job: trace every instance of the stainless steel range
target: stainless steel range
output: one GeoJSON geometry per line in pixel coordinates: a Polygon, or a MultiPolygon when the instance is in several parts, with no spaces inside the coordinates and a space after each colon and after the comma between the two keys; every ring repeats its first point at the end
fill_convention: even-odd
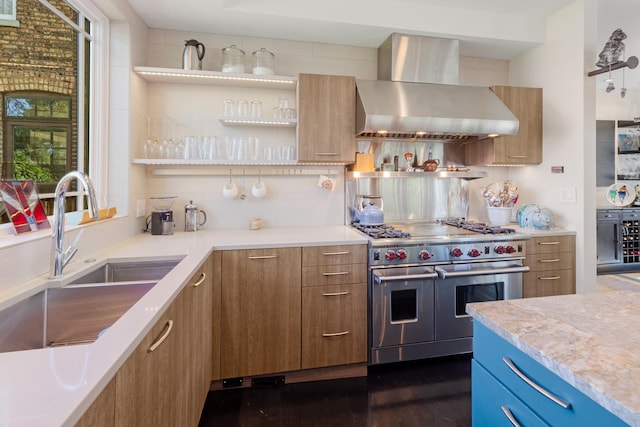
{"type": "Polygon", "coordinates": [[[359,229],[369,236],[369,364],[378,364],[472,352],[472,319],[465,313],[465,304],[472,302],[522,298],[522,273],[530,269],[522,264],[525,257],[525,241],[528,237],[509,229],[455,219],[450,221],[391,224],[381,226],[382,230],[359,229]]]}

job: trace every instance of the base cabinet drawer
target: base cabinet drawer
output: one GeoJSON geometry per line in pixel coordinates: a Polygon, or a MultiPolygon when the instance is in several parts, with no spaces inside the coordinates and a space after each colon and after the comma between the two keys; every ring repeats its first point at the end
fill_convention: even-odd
{"type": "MultiPolygon", "coordinates": [[[[546,423],[552,426],[562,426],[601,427],[626,426],[624,422],[583,393],[529,356],[478,322],[474,322],[473,342],[474,354],[474,361],[487,371],[501,385],[527,406],[546,423]]],[[[482,393],[478,392],[472,399],[483,399],[482,393]]],[[[493,389],[486,389],[483,393],[492,393],[493,389]]],[[[472,403],[474,409],[477,405],[472,403]]]]}
{"type": "Polygon", "coordinates": [[[571,269],[563,270],[531,271],[523,274],[523,297],[527,298],[560,295],[575,294],[575,271],[571,269]]]}
{"type": "Polygon", "coordinates": [[[549,426],[541,419],[527,406],[498,381],[478,363],[473,359],[472,364],[472,427],[513,427],[515,422],[522,426],[533,427],[537,426],[544,427],[549,426]]]}
{"type": "Polygon", "coordinates": [[[353,284],[330,286],[304,287],[302,293],[302,369],[306,369],[364,362],[367,360],[367,286],[365,282],[353,284]]]}

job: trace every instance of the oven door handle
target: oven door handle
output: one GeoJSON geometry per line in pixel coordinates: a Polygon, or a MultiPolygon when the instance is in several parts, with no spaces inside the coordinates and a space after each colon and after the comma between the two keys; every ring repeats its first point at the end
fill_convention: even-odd
{"type": "Polygon", "coordinates": [[[445,269],[436,266],[435,269],[441,279],[445,279],[451,277],[455,277],[476,276],[481,275],[500,274],[521,273],[530,271],[530,267],[526,266],[505,267],[497,268],[490,268],[473,270],[459,271],[446,271],[445,269]]]}
{"type": "Polygon", "coordinates": [[[411,274],[392,276],[383,276],[379,275],[374,272],[375,280],[379,283],[391,281],[400,281],[420,279],[432,279],[438,277],[438,274],[434,272],[433,273],[415,274],[411,274]]]}

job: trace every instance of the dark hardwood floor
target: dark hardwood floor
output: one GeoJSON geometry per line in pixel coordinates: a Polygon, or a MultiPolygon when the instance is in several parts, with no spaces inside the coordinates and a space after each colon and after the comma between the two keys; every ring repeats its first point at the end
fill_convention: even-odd
{"type": "Polygon", "coordinates": [[[382,427],[471,426],[471,355],[465,355],[369,367],[368,377],[282,385],[262,388],[228,389],[209,393],[200,422],[200,427],[271,426],[361,426],[382,427]]]}

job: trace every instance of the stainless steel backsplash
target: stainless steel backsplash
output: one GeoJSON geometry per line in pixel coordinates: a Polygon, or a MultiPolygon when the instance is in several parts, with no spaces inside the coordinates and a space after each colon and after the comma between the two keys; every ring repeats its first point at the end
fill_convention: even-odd
{"type": "MultiPolygon", "coordinates": [[[[438,178],[426,172],[415,172],[415,176],[400,177],[346,178],[345,187],[347,224],[353,219],[352,211],[357,205],[359,195],[381,195],[383,200],[385,222],[426,221],[451,217],[468,217],[469,201],[469,186],[467,180],[458,178],[438,178]]],[[[411,153],[417,157],[419,166],[426,159],[430,147],[434,159],[440,160],[440,168],[450,165],[463,166],[463,147],[459,144],[432,142],[414,142],[383,140],[358,141],[358,152],[374,153],[374,166],[379,169],[382,162],[393,162],[393,156],[399,156],[399,167],[405,167],[404,154],[411,153]]]]}

